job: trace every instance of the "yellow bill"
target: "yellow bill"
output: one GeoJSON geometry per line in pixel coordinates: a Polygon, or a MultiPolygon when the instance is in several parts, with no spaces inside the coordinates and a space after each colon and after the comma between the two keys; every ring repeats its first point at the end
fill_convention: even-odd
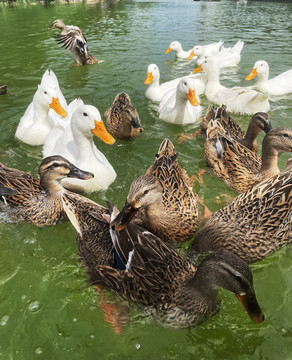
{"type": "Polygon", "coordinates": [[[144,84],[148,84],[147,85],[151,84],[152,80],[153,82],[153,77],[152,72],[147,72],[147,77],[145,81],[144,80],[144,84]]]}
{"type": "Polygon", "coordinates": [[[165,52],[165,54],[166,54],[172,51],[172,50],[169,46],[168,48],[165,52]]]}
{"type": "Polygon", "coordinates": [[[190,88],[188,93],[187,96],[188,100],[190,101],[191,105],[196,106],[200,105],[199,104],[195,95],[195,90],[193,90],[190,88]]]}
{"type": "Polygon", "coordinates": [[[203,69],[200,64],[196,69],[192,71],[193,73],[202,72],[203,70],[203,69]]]}
{"type": "Polygon", "coordinates": [[[191,60],[192,58],[196,56],[192,50],[190,54],[187,59],[187,60],[191,60]]]}
{"type": "Polygon", "coordinates": [[[249,75],[244,79],[246,80],[250,80],[254,78],[254,77],[258,75],[257,70],[256,68],[253,68],[249,75]]]}
{"type": "Polygon", "coordinates": [[[106,129],[102,120],[100,121],[93,120],[95,121],[95,128],[91,130],[92,133],[101,139],[104,143],[109,144],[113,144],[115,143],[115,139],[110,135],[106,129]]]}
{"type": "Polygon", "coordinates": [[[51,108],[59,115],[63,117],[67,117],[68,115],[68,113],[66,111],[61,105],[58,98],[54,98],[53,96],[52,101],[53,102],[49,105],[50,107],[51,108]]]}

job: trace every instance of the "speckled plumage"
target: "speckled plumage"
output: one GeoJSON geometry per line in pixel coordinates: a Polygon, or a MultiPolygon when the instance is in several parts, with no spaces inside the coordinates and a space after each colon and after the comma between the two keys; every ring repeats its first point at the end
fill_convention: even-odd
{"type": "Polygon", "coordinates": [[[122,93],[117,94],[112,105],[105,111],[104,116],[106,120],[107,128],[108,132],[116,139],[129,140],[133,140],[143,129],[141,126],[140,119],[137,110],[132,106],[130,98],[126,93],[122,92],[122,93]]]}
{"type": "Polygon", "coordinates": [[[292,151],[292,129],[280,127],[270,130],[263,140],[262,149],[262,157],[261,157],[238,142],[223,133],[222,126],[216,121],[211,120],[208,126],[207,135],[207,139],[204,146],[204,159],[206,163],[211,169],[215,175],[222,179],[226,184],[239,193],[246,191],[254,185],[280,172],[278,165],[278,156],[282,153],[292,151]]]}
{"type": "Polygon", "coordinates": [[[192,244],[191,249],[196,253],[204,253],[216,249],[226,249],[234,252],[249,263],[257,261],[265,257],[282,246],[286,245],[292,241],[292,183],[291,160],[290,163],[284,171],[258,184],[246,192],[236,197],[232,203],[214,213],[197,234],[192,244]]]}
{"type": "Polygon", "coordinates": [[[162,239],[176,242],[186,240],[193,236],[197,228],[198,214],[197,200],[193,192],[190,179],[185,170],[180,168],[177,161],[177,154],[173,145],[169,139],[165,139],[160,146],[155,162],[150,167],[145,174],[134,180],[130,188],[125,207],[111,225],[119,226],[130,221],[136,212],[135,220],[139,222],[143,227],[158,236],[162,239]],[[125,212],[132,215],[124,216],[125,212]]]}

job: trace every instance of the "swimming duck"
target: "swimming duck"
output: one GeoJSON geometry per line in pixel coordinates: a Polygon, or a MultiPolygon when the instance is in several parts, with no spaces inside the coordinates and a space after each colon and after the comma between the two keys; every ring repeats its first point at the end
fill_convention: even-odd
{"type": "Polygon", "coordinates": [[[185,77],[180,80],[176,88],[176,91],[171,91],[171,93],[166,93],[163,97],[160,103],[159,108],[159,119],[160,119],[166,122],[178,124],[183,125],[187,124],[194,123],[200,118],[202,112],[202,108],[199,103],[199,99],[195,89],[195,82],[192,78],[185,77]]]}
{"type": "Polygon", "coordinates": [[[177,161],[177,154],[173,145],[169,139],[164,139],[159,148],[154,164],[149,167],[145,174],[135,179],[131,185],[124,208],[111,224],[112,229],[119,231],[125,227],[136,214],[134,220],[144,228],[150,231],[164,240],[177,242],[189,239],[197,229],[198,211],[197,200],[192,190],[190,179],[185,170],[180,168],[177,161]]]}
{"type": "Polygon", "coordinates": [[[15,136],[21,141],[34,146],[43,145],[46,137],[50,131],[55,125],[53,115],[49,116],[50,112],[50,108],[62,117],[66,117],[68,115],[66,110],[67,104],[59,88],[59,85],[56,76],[52,70],[47,70],[44,74],[32,101],[21,118],[16,131],[15,136]]]}
{"type": "Polygon", "coordinates": [[[112,105],[105,111],[104,116],[106,120],[108,132],[116,139],[129,140],[133,140],[143,129],[141,126],[140,119],[137,110],[132,106],[130,98],[126,93],[122,92],[117,94],[112,105]]]}
{"type": "MultiPolygon", "coordinates": [[[[239,40],[233,47],[227,48],[222,47],[220,51],[213,55],[219,68],[233,67],[238,65],[241,59],[241,53],[244,43],[243,41],[239,40]]],[[[196,61],[198,65],[201,65],[205,58],[209,56],[206,52],[205,48],[202,46],[198,45],[193,48],[192,51],[187,59],[188,60],[192,59],[194,56],[198,56],[197,57],[196,61]]]]}
{"type": "Polygon", "coordinates": [[[269,112],[270,106],[267,93],[264,94],[255,90],[248,88],[239,87],[227,88],[220,84],[219,77],[220,74],[219,67],[216,63],[216,61],[213,57],[209,57],[204,60],[200,66],[192,72],[205,71],[207,75],[207,82],[205,90],[205,94],[209,101],[220,106],[225,103],[228,112],[238,113],[252,115],[257,112],[269,112]]]}
{"type": "Polygon", "coordinates": [[[226,110],[225,104],[217,108],[211,104],[207,110],[206,114],[201,123],[201,134],[206,136],[206,131],[208,127],[210,120],[215,120],[222,125],[224,134],[236,140],[254,152],[258,152],[258,145],[256,140],[259,133],[262,129],[267,134],[272,128],[269,117],[268,113],[259,112],[253,115],[250,120],[248,128],[245,135],[244,133],[235,120],[232,119],[226,110]]]}
{"type": "Polygon", "coordinates": [[[91,192],[101,190],[106,190],[116,178],[116,172],[103,154],[96,147],[93,142],[93,135],[97,136],[104,142],[108,144],[112,144],[116,141],[107,131],[101,119],[99,111],[96,107],[89,105],[81,105],[76,109],[72,115],[70,124],[67,125],[64,132],[57,141],[50,155],[61,155],[77,166],[94,174],[94,178],[83,182],[78,179],[65,179],[61,180],[61,184],[66,188],[80,191],[91,192]]]}
{"type": "MultiPolygon", "coordinates": [[[[218,312],[220,301],[217,293],[222,288],[233,292],[243,305],[248,314],[253,321],[259,323],[264,320],[264,316],[257,301],[253,286],[252,274],[247,264],[236,255],[225,251],[220,251],[208,256],[196,267],[183,258],[173,249],[149,232],[142,232],[139,236],[137,241],[133,243],[133,249],[127,258],[126,269],[119,269],[101,264],[96,267],[95,283],[109,288],[125,298],[152,307],[156,312],[157,319],[165,326],[177,328],[184,328],[197,325],[201,323],[218,312]]],[[[115,250],[120,253],[122,245],[115,250]]]]}
{"type": "Polygon", "coordinates": [[[280,74],[273,78],[269,80],[269,66],[267,62],[263,60],[260,60],[255,63],[251,72],[246,78],[246,80],[250,80],[257,76],[257,79],[255,83],[252,87],[256,90],[264,93],[268,93],[271,96],[280,97],[292,93],[292,69],[280,74]]]}
{"type": "Polygon", "coordinates": [[[60,156],[52,156],[44,159],[39,166],[39,171],[40,179],[33,177],[30,173],[26,173],[17,169],[9,168],[0,163],[0,201],[3,202],[2,209],[6,209],[13,220],[24,222],[28,222],[36,226],[41,227],[47,225],[55,225],[59,220],[66,216],[62,204],[62,197],[69,192],[60,185],[60,180],[67,177],[82,179],[89,179],[93,177],[93,174],[81,170],[72,164],[64,158],[60,156]]]}
{"type": "MultiPolygon", "coordinates": [[[[172,50],[175,51],[176,55],[177,58],[186,59],[189,57],[193,49],[193,48],[187,51],[184,51],[180,42],[176,41],[172,41],[174,42],[171,42],[168,48],[165,52],[165,54],[166,54],[172,51],[172,50]]],[[[224,43],[221,39],[220,41],[206,45],[202,46],[207,55],[205,56],[208,56],[215,55],[223,44],[224,43]]]]}
{"type": "Polygon", "coordinates": [[[214,213],[199,231],[192,243],[190,251],[193,253],[200,254],[219,249],[225,249],[233,252],[249,263],[251,263],[261,260],[284,245],[291,243],[292,238],[291,227],[292,191],[292,183],[291,160],[284,171],[265,180],[254,186],[246,192],[236,197],[232,203],[214,213]]]}
{"type": "Polygon", "coordinates": [[[2,95],[6,94],[7,90],[7,85],[1,84],[0,85],[0,95],[2,95]]]}
{"type": "Polygon", "coordinates": [[[207,164],[212,170],[215,175],[219,177],[229,186],[234,190],[238,192],[244,192],[256,184],[280,172],[278,165],[278,158],[280,154],[292,151],[292,129],[282,127],[278,127],[271,130],[265,135],[262,145],[262,158],[254,152],[242,145],[237,141],[225,135],[222,126],[216,121],[211,120],[207,130],[207,140],[204,146],[204,158],[207,164]]]}
{"type": "Polygon", "coordinates": [[[82,65],[98,63],[103,62],[103,60],[99,60],[95,58],[89,54],[88,49],[87,41],[80,28],[76,26],[66,26],[62,20],[58,19],[53,22],[49,29],[57,28],[61,30],[60,35],[56,35],[57,41],[63,47],[67,49],[71,57],[75,60],[77,64],[82,65]]]}

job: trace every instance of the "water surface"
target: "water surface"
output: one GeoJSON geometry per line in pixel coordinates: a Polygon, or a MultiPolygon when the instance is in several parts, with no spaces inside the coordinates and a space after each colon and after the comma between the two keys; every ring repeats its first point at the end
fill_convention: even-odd
{"type": "MultiPolygon", "coordinates": [[[[224,40],[226,46],[231,46],[239,39],[245,40],[240,67],[221,75],[225,86],[246,85],[245,77],[257,60],[266,60],[270,65],[270,75],[274,76],[291,68],[291,24],[292,4],[267,3],[252,1],[242,5],[234,1],[209,2],[179,1],[149,1],[141,0],[82,4],[0,8],[0,82],[8,84],[9,94],[0,98],[0,161],[7,165],[37,174],[38,166],[42,158],[41,147],[34,148],[17,141],[14,136],[18,122],[31,100],[45,70],[52,69],[58,77],[61,89],[68,102],[79,96],[86,103],[95,105],[103,114],[119,91],[127,91],[140,115],[145,132],[133,142],[118,142],[110,147],[95,138],[95,143],[113,165],[117,173],[117,179],[107,192],[91,194],[90,198],[104,205],[107,198],[121,208],[124,203],[131,181],[149,167],[162,140],[167,136],[173,141],[179,154],[179,164],[193,176],[201,169],[206,169],[202,155],[203,139],[199,138],[179,144],[178,138],[182,134],[188,134],[196,130],[197,126],[176,126],[160,122],[155,106],[144,97],[147,64],[156,63],[160,69],[162,82],[189,73],[195,65],[174,59],[174,54],[163,54],[172,40],[180,40],[186,50],[195,45],[224,40]],[[60,48],[47,28],[57,17],[69,24],[78,25],[86,35],[92,55],[106,61],[99,65],[76,67],[65,51],[60,48]]],[[[108,323],[103,299],[86,282],[87,276],[79,263],[75,242],[75,231],[69,222],[40,230],[28,224],[15,224],[0,222],[0,359],[171,359],[280,359],[291,359],[292,341],[291,251],[289,247],[284,248],[259,263],[252,265],[257,296],[266,316],[265,323],[253,324],[233,295],[221,291],[222,304],[220,313],[200,326],[189,330],[170,330],[150,321],[133,308],[129,313],[119,305],[119,316],[114,327],[108,323]],[[128,317],[129,321],[125,327],[118,325],[128,317]]],[[[224,205],[224,195],[235,196],[222,182],[211,175],[207,170],[203,176],[204,184],[195,184],[194,188],[210,209],[215,211],[224,205]]],[[[282,100],[271,104],[271,119],[273,126],[291,126],[292,111],[291,100],[282,100]]],[[[241,126],[246,129],[249,116],[235,116],[241,126]]],[[[284,168],[288,155],[281,156],[280,167],[284,168]]],[[[119,300],[107,292],[107,300],[115,303],[119,300]]],[[[203,97],[202,104],[206,110],[208,103],[203,97]]]]}

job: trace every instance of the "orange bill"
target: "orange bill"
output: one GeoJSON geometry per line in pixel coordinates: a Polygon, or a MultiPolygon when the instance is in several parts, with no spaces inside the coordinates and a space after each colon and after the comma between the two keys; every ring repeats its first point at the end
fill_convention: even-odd
{"type": "Polygon", "coordinates": [[[188,100],[190,101],[191,105],[196,106],[200,105],[199,104],[195,95],[195,90],[193,90],[190,88],[188,93],[187,96],[188,100]]]}
{"type": "Polygon", "coordinates": [[[202,66],[200,64],[196,69],[192,71],[193,73],[202,72],[203,70],[202,66]]]}
{"type": "Polygon", "coordinates": [[[113,144],[115,143],[115,139],[110,135],[106,129],[102,120],[98,121],[94,120],[95,122],[95,128],[91,130],[92,133],[101,139],[104,143],[109,144],[113,144]]]}
{"type": "Polygon", "coordinates": [[[144,80],[144,84],[148,85],[151,84],[152,80],[153,82],[153,76],[152,72],[147,72],[147,77],[145,81],[144,80]]]}
{"type": "Polygon", "coordinates": [[[68,113],[66,111],[61,105],[58,98],[54,98],[53,96],[52,102],[49,106],[59,115],[63,117],[69,116],[68,115],[68,113]]]}
{"type": "Polygon", "coordinates": [[[246,80],[250,80],[254,78],[254,77],[258,75],[257,70],[256,68],[253,68],[249,75],[244,79],[246,80]]]}
{"type": "Polygon", "coordinates": [[[187,60],[191,60],[192,58],[196,56],[192,50],[190,54],[187,59],[187,60]]]}
{"type": "Polygon", "coordinates": [[[169,46],[168,48],[165,52],[165,54],[166,54],[172,51],[172,50],[169,46]]]}

